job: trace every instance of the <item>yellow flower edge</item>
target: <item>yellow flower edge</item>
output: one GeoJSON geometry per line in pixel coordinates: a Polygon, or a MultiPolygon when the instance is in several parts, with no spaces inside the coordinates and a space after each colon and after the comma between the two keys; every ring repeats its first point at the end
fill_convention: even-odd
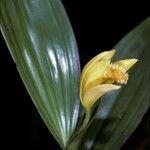
{"type": "Polygon", "coordinates": [[[138,60],[133,58],[134,59],[126,59],[117,61],[113,63],[111,63],[111,59],[114,55],[116,51],[116,50],[113,49],[113,50],[103,52],[99,54],[89,61],[85,66],[83,70],[81,75],[80,86],[80,99],[82,104],[86,109],[90,109],[97,100],[106,93],[121,88],[121,87],[122,86],[113,84],[115,82],[121,84],[127,84],[128,78],[129,78],[128,75],[127,70],[131,68],[138,60]]]}

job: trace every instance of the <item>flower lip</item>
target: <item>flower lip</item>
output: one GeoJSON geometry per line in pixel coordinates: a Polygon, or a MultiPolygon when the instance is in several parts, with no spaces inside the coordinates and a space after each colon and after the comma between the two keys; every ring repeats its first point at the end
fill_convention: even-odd
{"type": "Polygon", "coordinates": [[[126,71],[123,67],[116,64],[110,64],[106,69],[104,73],[103,77],[105,80],[116,81],[118,83],[123,84],[127,84],[128,78],[128,73],[126,73],[126,71]]]}

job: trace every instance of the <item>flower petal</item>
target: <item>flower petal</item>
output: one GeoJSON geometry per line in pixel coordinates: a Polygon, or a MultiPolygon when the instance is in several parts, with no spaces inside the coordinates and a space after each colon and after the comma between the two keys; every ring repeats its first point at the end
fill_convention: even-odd
{"type": "Polygon", "coordinates": [[[81,97],[81,101],[84,107],[87,108],[91,108],[96,101],[103,95],[108,92],[110,92],[110,91],[119,89],[121,86],[119,86],[112,84],[101,84],[103,85],[99,85],[92,88],[88,90],[84,93],[83,92],[83,97],[81,97]]]}
{"type": "Polygon", "coordinates": [[[111,51],[106,51],[99,54],[92,59],[87,63],[83,69],[81,76],[85,76],[83,75],[86,74],[86,73],[93,65],[94,64],[99,61],[102,60],[110,60],[113,56],[115,54],[116,50],[109,50],[111,51]]]}
{"type": "Polygon", "coordinates": [[[125,60],[121,60],[114,63],[114,64],[124,67],[122,68],[126,70],[124,71],[126,71],[135,64],[138,60],[139,59],[123,59],[125,60]]]}
{"type": "MultiPolygon", "coordinates": [[[[96,68],[96,66],[99,67],[101,67],[100,64],[95,64],[98,62],[102,61],[109,62],[111,58],[112,58],[116,51],[117,50],[112,50],[110,51],[106,51],[99,54],[89,61],[85,66],[83,70],[81,75],[80,88],[80,96],[81,98],[82,89],[83,91],[83,86],[85,82],[87,79],[86,74],[90,74],[88,73],[90,69],[94,70],[92,68],[94,67],[96,71],[98,69],[99,70],[101,69],[96,68]]],[[[97,76],[97,72],[96,74],[97,71],[95,73],[94,72],[95,76],[97,76]]],[[[92,79],[92,76],[91,77],[92,79]]],[[[93,78],[94,80],[94,77],[93,78]]]]}
{"type": "MultiPolygon", "coordinates": [[[[110,63],[110,61],[99,61],[94,64],[93,65],[86,74],[85,74],[83,83],[84,85],[85,86],[90,83],[94,81],[95,80],[97,80],[103,76],[105,70],[110,63]]],[[[101,84],[100,81],[99,84],[101,84]]]]}

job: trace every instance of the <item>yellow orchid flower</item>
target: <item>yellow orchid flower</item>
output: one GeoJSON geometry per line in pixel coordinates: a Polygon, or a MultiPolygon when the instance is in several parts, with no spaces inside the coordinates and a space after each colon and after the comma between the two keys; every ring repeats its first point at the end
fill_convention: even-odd
{"type": "Polygon", "coordinates": [[[96,56],[87,63],[83,70],[81,75],[80,88],[80,97],[82,105],[87,109],[90,109],[93,105],[101,96],[110,91],[119,89],[122,86],[113,84],[115,82],[121,84],[126,84],[128,80],[128,75],[127,70],[137,62],[137,59],[128,59],[122,60],[112,63],[110,62],[112,58],[116,51],[117,50],[110,50],[112,51],[107,51],[103,52],[96,56]]]}

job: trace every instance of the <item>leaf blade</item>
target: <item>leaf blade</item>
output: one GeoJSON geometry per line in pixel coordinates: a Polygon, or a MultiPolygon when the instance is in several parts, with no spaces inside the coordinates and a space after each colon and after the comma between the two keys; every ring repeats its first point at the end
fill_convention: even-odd
{"type": "Polygon", "coordinates": [[[22,79],[31,97],[47,126],[61,146],[65,147],[76,126],[78,117],[79,107],[78,88],[80,71],[78,51],[74,35],[70,24],[66,14],[62,5],[59,0],[46,0],[43,2],[39,0],[33,1],[7,1],[1,0],[1,30],[2,32],[8,47],[15,62],[22,79]]]}
{"type": "Polygon", "coordinates": [[[86,141],[83,149],[91,149],[114,150],[119,149],[135,129],[141,120],[143,116],[148,109],[149,105],[149,99],[148,101],[149,93],[149,89],[147,85],[149,74],[147,67],[149,63],[150,49],[150,18],[148,18],[132,31],[123,38],[115,47],[115,48],[119,50],[115,58],[116,60],[120,59],[131,58],[137,58],[140,60],[134,68],[129,72],[130,78],[129,83],[125,86],[118,92],[113,92],[103,97],[100,105],[99,110],[96,115],[93,122],[88,130],[85,138],[82,142],[86,141]]]}

